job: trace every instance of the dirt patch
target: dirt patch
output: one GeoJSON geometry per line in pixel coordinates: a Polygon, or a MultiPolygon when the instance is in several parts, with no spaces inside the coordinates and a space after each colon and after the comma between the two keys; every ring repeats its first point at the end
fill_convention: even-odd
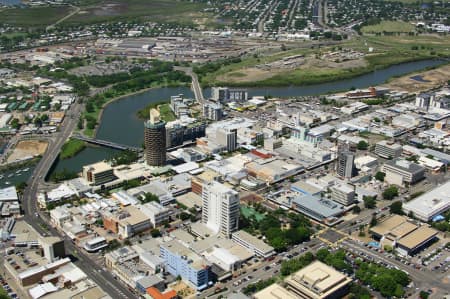
{"type": "Polygon", "coordinates": [[[178,296],[179,296],[182,298],[193,298],[195,294],[195,291],[185,283],[182,281],[178,281],[173,284],[169,285],[170,289],[172,289],[176,291],[178,296]]]}
{"type": "Polygon", "coordinates": [[[27,140],[25,141],[20,141],[16,146],[13,151],[13,152],[8,158],[8,162],[12,162],[14,161],[23,159],[27,157],[32,156],[42,155],[46,151],[48,144],[46,141],[34,140],[27,140]]]}
{"type": "Polygon", "coordinates": [[[394,79],[390,82],[384,85],[389,88],[396,90],[402,90],[406,91],[410,93],[416,93],[428,90],[445,84],[450,76],[450,65],[447,65],[428,71],[411,74],[394,79]]]}

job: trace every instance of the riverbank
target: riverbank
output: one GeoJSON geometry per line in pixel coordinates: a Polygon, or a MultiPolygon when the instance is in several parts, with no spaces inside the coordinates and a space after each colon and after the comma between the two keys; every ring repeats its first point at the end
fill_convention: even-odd
{"type": "Polygon", "coordinates": [[[60,154],[60,159],[67,159],[73,157],[86,148],[86,146],[85,142],[77,139],[73,139],[71,138],[62,146],[60,154]]]}
{"type": "Polygon", "coordinates": [[[101,108],[95,107],[94,112],[83,112],[83,118],[90,117],[95,118],[96,122],[96,125],[94,129],[84,128],[83,130],[83,134],[88,137],[96,137],[98,129],[102,119],[105,108],[109,105],[115,102],[131,96],[138,95],[158,88],[179,87],[184,87],[189,85],[184,83],[180,82],[179,83],[161,84],[128,93],[121,95],[117,96],[107,100],[106,102],[102,104],[101,108]]]}

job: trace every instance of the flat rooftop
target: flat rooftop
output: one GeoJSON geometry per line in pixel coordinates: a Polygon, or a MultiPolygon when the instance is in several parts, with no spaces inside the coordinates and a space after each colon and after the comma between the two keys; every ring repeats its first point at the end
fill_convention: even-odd
{"type": "Polygon", "coordinates": [[[288,285],[288,289],[301,290],[301,293],[306,294],[312,298],[325,298],[346,285],[352,281],[349,277],[337,271],[333,268],[319,261],[315,261],[284,280],[288,285]],[[314,285],[314,289],[306,286],[314,285]]]}
{"type": "Polygon", "coordinates": [[[414,230],[414,231],[398,241],[397,244],[401,246],[405,247],[409,249],[413,249],[417,247],[435,237],[438,233],[438,231],[425,225],[424,225],[414,230]]]}
{"type": "Polygon", "coordinates": [[[423,215],[429,218],[433,217],[438,213],[442,213],[449,209],[450,209],[450,180],[448,182],[418,197],[404,204],[403,209],[408,211],[412,211],[415,215],[423,215]]]}

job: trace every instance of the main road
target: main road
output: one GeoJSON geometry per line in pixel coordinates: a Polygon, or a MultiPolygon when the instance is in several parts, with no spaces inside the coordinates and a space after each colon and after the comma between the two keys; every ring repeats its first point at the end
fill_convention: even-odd
{"type": "Polygon", "coordinates": [[[54,137],[49,143],[47,150],[35,168],[33,174],[28,181],[21,200],[25,215],[24,220],[42,235],[48,235],[59,236],[65,240],[65,245],[66,253],[76,258],[74,263],[83,271],[99,286],[113,298],[138,298],[137,296],[112,277],[111,274],[95,263],[88,255],[84,253],[71,242],[64,234],[57,231],[49,225],[49,221],[45,220],[46,216],[41,214],[37,206],[37,196],[40,186],[45,183],[45,177],[59,154],[61,148],[65,142],[70,136],[75,128],[82,111],[82,104],[74,103],[60,127],[60,131],[56,133],[54,137]]]}

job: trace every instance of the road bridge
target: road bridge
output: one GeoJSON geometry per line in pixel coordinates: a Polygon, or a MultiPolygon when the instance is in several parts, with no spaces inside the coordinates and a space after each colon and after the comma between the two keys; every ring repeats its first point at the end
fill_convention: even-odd
{"type": "Polygon", "coordinates": [[[121,144],[109,141],[93,138],[87,137],[80,135],[76,134],[78,135],[73,135],[72,138],[80,140],[89,143],[93,144],[107,147],[120,150],[130,150],[136,152],[141,152],[143,148],[126,145],[121,144]]]}

